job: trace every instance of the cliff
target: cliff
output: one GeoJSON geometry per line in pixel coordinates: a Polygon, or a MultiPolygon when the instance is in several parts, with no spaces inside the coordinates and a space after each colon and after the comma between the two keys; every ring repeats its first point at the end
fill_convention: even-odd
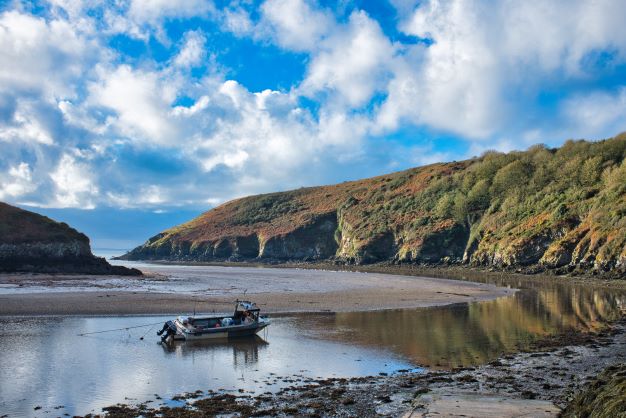
{"type": "Polygon", "coordinates": [[[63,223],[56,222],[44,216],[0,202],[0,271],[5,272],[71,273],[96,274],[141,275],[140,270],[111,265],[103,258],[95,257],[91,251],[88,237],[63,223]]]}
{"type": "Polygon", "coordinates": [[[466,161],[435,164],[363,180],[247,197],[231,201],[206,212],[194,220],[160,233],[122,257],[129,260],[152,259],[191,261],[236,260],[328,260],[356,264],[386,261],[435,264],[450,263],[529,271],[553,270],[559,273],[582,271],[622,275],[626,270],[626,133],[600,142],[568,141],[560,148],[552,149],[539,145],[522,152],[500,153],[494,151],[466,161]]]}

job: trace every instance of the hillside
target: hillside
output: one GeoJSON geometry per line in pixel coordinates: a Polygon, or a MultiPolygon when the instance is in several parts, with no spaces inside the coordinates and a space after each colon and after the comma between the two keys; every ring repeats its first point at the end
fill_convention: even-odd
{"type": "Polygon", "coordinates": [[[600,142],[568,141],[556,150],[537,145],[523,152],[499,153],[494,151],[466,161],[435,164],[363,180],[247,197],[231,201],[206,212],[189,222],[160,233],[123,257],[129,259],[193,260],[198,261],[258,259],[279,260],[332,260],[349,263],[367,263],[385,261],[421,263],[463,263],[471,265],[521,269],[533,271],[555,269],[559,272],[588,271],[624,273],[626,266],[626,133],[600,142]]]}
{"type": "Polygon", "coordinates": [[[54,221],[44,216],[31,212],[0,202],[0,271],[9,272],[81,273],[94,274],[141,275],[139,270],[116,266],[112,266],[103,258],[95,257],[91,252],[88,237],[65,224],[54,221]]]}

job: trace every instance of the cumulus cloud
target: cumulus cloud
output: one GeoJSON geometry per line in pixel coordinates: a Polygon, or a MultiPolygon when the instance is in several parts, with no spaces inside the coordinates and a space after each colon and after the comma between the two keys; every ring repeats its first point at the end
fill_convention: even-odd
{"type": "Polygon", "coordinates": [[[264,18],[258,29],[267,31],[279,45],[297,51],[307,51],[315,48],[317,43],[325,36],[333,25],[333,18],[329,13],[316,7],[303,0],[266,0],[260,8],[264,18]]]}
{"type": "Polygon", "coordinates": [[[113,129],[125,136],[165,144],[176,141],[174,129],[168,121],[168,114],[171,104],[175,98],[175,91],[172,85],[161,80],[158,73],[136,70],[127,65],[123,65],[113,70],[105,67],[99,69],[100,77],[98,81],[90,85],[89,90],[91,103],[111,109],[115,113],[106,121],[113,129]]]}
{"type": "Polygon", "coordinates": [[[622,1],[601,0],[592,2],[580,0],[574,1],[561,0],[547,3],[539,0],[522,2],[507,1],[498,7],[498,15],[502,20],[492,28],[494,36],[502,35],[500,53],[517,64],[526,64],[536,66],[546,71],[562,69],[573,75],[585,75],[585,58],[592,52],[604,50],[617,53],[615,59],[623,61],[626,57],[626,36],[615,29],[619,24],[620,20],[619,16],[626,12],[626,3],[622,1]]]}
{"type": "Polygon", "coordinates": [[[82,64],[91,53],[89,40],[79,34],[67,21],[55,20],[49,22],[42,18],[13,11],[6,11],[0,15],[0,78],[0,84],[4,92],[8,90],[20,95],[29,94],[42,94],[48,98],[53,95],[74,96],[76,92],[73,80],[80,77],[84,68],[82,64]]]}
{"type": "Polygon", "coordinates": [[[255,24],[246,10],[240,7],[224,10],[222,19],[225,30],[233,33],[239,36],[247,36],[253,33],[255,28],[255,24]]]}
{"type": "MultiPolygon", "coordinates": [[[[177,52],[166,66],[137,66],[117,62],[114,53],[96,39],[65,19],[60,13],[46,19],[15,11],[2,15],[4,54],[14,54],[11,59],[33,64],[28,68],[7,68],[0,79],[4,86],[14,86],[0,100],[0,140],[13,145],[4,147],[0,167],[4,174],[1,184],[2,198],[44,206],[90,208],[102,204],[126,207],[172,205],[219,201],[239,195],[299,185],[304,177],[304,166],[320,167],[333,159],[321,158],[327,148],[340,149],[345,144],[352,148],[359,137],[346,141],[336,135],[336,129],[353,134],[350,116],[323,116],[320,124],[307,109],[300,107],[296,94],[271,90],[252,92],[236,81],[210,75],[197,82],[186,77],[186,69],[200,64],[205,56],[205,35],[199,31],[188,31],[181,41],[177,52]],[[104,52],[95,59],[85,45],[96,45],[104,52]],[[190,105],[175,104],[180,96],[192,97],[190,105]],[[11,159],[27,154],[28,160],[16,165],[11,159]],[[20,24],[25,22],[29,32],[20,33],[20,24]],[[32,93],[26,95],[16,90],[15,85],[32,93]],[[52,71],[60,63],[67,64],[59,71],[52,71]],[[27,37],[34,37],[36,41],[26,42],[27,37]],[[73,74],[76,68],[85,74],[73,74]]],[[[130,17],[153,23],[168,15],[167,8],[163,14],[130,17]]],[[[79,15],[82,9],[65,2],[56,5],[79,15]]],[[[319,175],[307,176],[309,181],[323,176],[329,170],[319,170],[319,175]]]]}
{"type": "Polygon", "coordinates": [[[206,15],[208,13],[214,10],[215,7],[211,1],[205,0],[131,0],[128,13],[131,18],[141,23],[145,23],[158,24],[163,18],[186,18],[206,15]]]}
{"type": "Polygon", "coordinates": [[[180,51],[174,59],[174,65],[185,68],[197,66],[201,64],[206,55],[205,46],[206,39],[203,33],[199,31],[188,31],[183,38],[183,45],[180,51]]]}
{"type": "Polygon", "coordinates": [[[55,207],[81,207],[85,209],[91,209],[95,207],[94,199],[98,194],[98,189],[94,182],[89,165],[81,160],[80,152],[75,150],[75,155],[67,153],[63,154],[55,170],[50,175],[55,187],[56,195],[55,207]]]}
{"type": "Polygon", "coordinates": [[[104,9],[104,15],[109,31],[113,33],[124,33],[136,38],[146,40],[153,36],[161,42],[168,44],[170,40],[163,30],[162,26],[164,21],[175,19],[181,19],[197,17],[203,17],[215,13],[215,7],[212,1],[208,0],[131,0],[126,2],[122,2],[120,7],[114,8],[108,8],[104,9]]]}
{"type": "Polygon", "coordinates": [[[22,162],[15,166],[11,166],[5,176],[3,181],[0,181],[0,199],[8,199],[21,196],[34,190],[36,187],[32,182],[32,173],[29,164],[24,162],[22,162]]]}
{"type": "Polygon", "coordinates": [[[405,62],[401,63],[389,88],[389,96],[381,110],[380,121],[383,125],[396,128],[402,117],[416,124],[422,124],[475,137],[486,137],[497,127],[500,98],[500,76],[497,58],[494,51],[488,44],[488,35],[481,30],[486,24],[478,4],[457,1],[447,2],[433,1],[420,6],[405,25],[405,32],[423,38],[431,38],[434,43],[427,48],[416,46],[420,55],[407,55],[405,62]]]}
{"type": "Polygon", "coordinates": [[[328,10],[313,0],[267,0],[257,7],[250,2],[233,2],[218,10],[210,1],[161,1],[131,0],[116,2],[52,0],[49,8],[40,13],[14,7],[0,14],[0,199],[43,206],[88,208],[103,205],[127,208],[214,204],[241,195],[344,180],[444,159],[455,159],[490,148],[505,150],[519,148],[554,137],[606,136],[625,129],[622,119],[626,109],[626,88],[610,78],[626,61],[626,35],[618,29],[626,4],[607,1],[514,1],[460,0],[438,1],[393,0],[400,23],[394,28],[353,5],[328,10]],[[256,54],[281,51],[305,64],[301,76],[286,90],[271,86],[254,89],[234,71],[222,70],[219,48],[247,54],[249,49],[236,49],[238,41],[254,44],[256,54]],[[442,151],[427,140],[412,140],[402,131],[408,127],[451,134],[467,149],[442,151]],[[111,41],[119,38],[148,53],[134,57],[111,41]],[[544,90],[558,92],[553,104],[538,103],[544,90]],[[223,46],[213,28],[229,32],[228,42],[223,46]],[[173,33],[183,33],[178,39],[170,39],[173,33]]]}
{"type": "Polygon", "coordinates": [[[308,68],[306,77],[300,87],[302,93],[312,95],[319,92],[328,91],[336,92],[352,107],[362,106],[370,99],[374,92],[385,88],[386,80],[390,73],[390,67],[394,58],[395,48],[382,32],[378,24],[363,12],[355,12],[350,16],[349,21],[344,27],[339,28],[319,45],[319,49],[314,54],[308,68]]]}
{"type": "Polygon", "coordinates": [[[582,78],[594,78],[596,70],[593,66],[594,55],[601,51],[607,52],[613,64],[624,62],[626,50],[626,34],[610,29],[617,27],[616,15],[626,12],[626,3],[605,1],[591,3],[584,1],[558,1],[554,2],[532,1],[519,2],[511,1],[456,0],[446,1],[432,0],[420,4],[401,27],[404,32],[430,41],[433,45],[409,47],[408,59],[400,63],[388,90],[389,96],[381,108],[378,121],[379,127],[394,129],[403,121],[425,125],[477,139],[489,139],[517,121],[524,106],[545,86],[582,78]]]}
{"type": "Polygon", "coordinates": [[[232,80],[227,80],[220,84],[214,92],[208,91],[203,101],[209,105],[187,116],[187,125],[206,126],[204,134],[192,142],[188,143],[190,158],[195,158],[206,173],[224,168],[230,170],[239,177],[243,188],[248,191],[251,180],[258,187],[261,183],[265,184],[264,189],[271,185],[289,182],[293,172],[303,165],[311,164],[311,156],[324,152],[328,140],[308,111],[298,106],[292,95],[270,90],[254,93],[232,80]]]}

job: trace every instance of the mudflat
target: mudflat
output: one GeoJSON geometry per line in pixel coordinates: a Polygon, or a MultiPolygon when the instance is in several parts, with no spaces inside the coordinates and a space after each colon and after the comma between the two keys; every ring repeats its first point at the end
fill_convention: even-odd
{"type": "Polygon", "coordinates": [[[134,266],[144,271],[145,277],[24,274],[0,274],[0,315],[100,315],[202,312],[226,312],[232,310],[232,302],[238,298],[252,299],[267,313],[295,312],[339,312],[435,306],[492,299],[513,294],[514,289],[472,282],[388,274],[287,268],[275,268],[142,264],[134,266]]]}

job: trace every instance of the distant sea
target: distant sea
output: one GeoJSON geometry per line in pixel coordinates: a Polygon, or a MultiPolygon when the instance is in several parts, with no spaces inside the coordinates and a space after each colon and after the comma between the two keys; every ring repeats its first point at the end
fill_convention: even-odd
{"type": "Polygon", "coordinates": [[[95,247],[93,248],[92,249],[92,253],[97,256],[99,257],[103,257],[109,260],[113,257],[119,256],[124,254],[131,250],[128,248],[121,249],[115,248],[99,248],[95,247]]]}

